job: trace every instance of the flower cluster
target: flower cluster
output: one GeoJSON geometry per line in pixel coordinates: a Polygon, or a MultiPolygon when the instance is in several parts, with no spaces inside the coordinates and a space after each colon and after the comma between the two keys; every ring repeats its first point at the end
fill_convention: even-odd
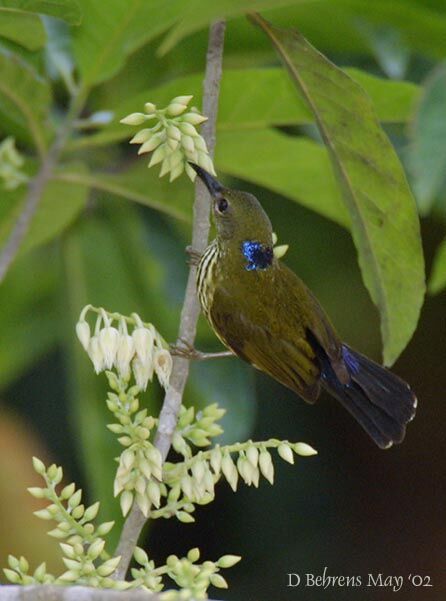
{"type": "Polygon", "coordinates": [[[77,336],[93,363],[96,374],[106,370],[116,369],[117,373],[124,381],[129,382],[132,374],[139,389],[146,390],[149,381],[152,381],[154,372],[164,389],[168,387],[170,375],[172,368],[172,358],[168,350],[167,344],[152,324],[144,324],[139,316],[135,312],[129,319],[117,314],[110,314],[101,308],[97,309],[88,304],[82,311],[76,327],[77,336]],[[96,313],[97,317],[93,337],[86,318],[89,311],[96,313]],[[133,325],[132,334],[128,333],[127,322],[133,325]],[[116,320],[118,327],[112,325],[116,320]]]}
{"type": "Polygon", "coordinates": [[[146,103],[144,107],[145,113],[133,113],[119,121],[124,124],[135,126],[141,125],[149,120],[154,120],[155,124],[150,128],[145,128],[137,132],[130,141],[131,144],[142,144],[137,154],[152,153],[148,167],[161,163],[160,177],[170,172],[170,182],[181,175],[184,169],[193,182],[197,175],[188,162],[196,163],[210,173],[216,175],[204,138],[197,132],[196,127],[208,119],[201,115],[197,108],[188,106],[193,96],[179,96],[171,100],[168,106],[163,109],[159,109],[152,103],[146,103]]]}
{"type": "Polygon", "coordinates": [[[34,487],[27,489],[34,498],[47,500],[49,503],[47,507],[34,512],[40,519],[54,521],[58,525],[47,533],[54,538],[65,540],[59,544],[63,555],[62,559],[67,569],[64,573],[57,577],[47,573],[45,563],[40,564],[31,576],[29,572],[29,565],[24,557],[18,558],[10,555],[8,559],[9,568],[4,569],[5,575],[10,582],[17,584],[68,584],[74,582],[88,586],[110,588],[121,590],[130,587],[130,583],[110,578],[120,562],[120,557],[110,557],[106,551],[104,538],[112,529],[114,522],[104,522],[96,527],[93,522],[97,516],[99,508],[98,502],[86,507],[81,503],[82,491],[76,488],[74,483],[63,486],[59,492],[55,491],[63,479],[63,469],[53,464],[47,468],[39,459],[33,458],[34,469],[45,481],[45,487],[34,487]]]}
{"type": "Polygon", "coordinates": [[[114,484],[114,496],[120,495],[121,510],[124,516],[129,512],[135,500],[144,515],[148,516],[152,505],[156,508],[160,507],[161,495],[167,495],[167,490],[162,481],[162,459],[160,453],[150,440],[152,430],[157,423],[156,419],[147,415],[147,409],[139,410],[139,401],[136,396],[140,390],[135,386],[129,388],[124,379],[118,377],[112,372],[107,372],[108,379],[110,386],[114,392],[108,393],[107,406],[114,416],[117,422],[108,425],[109,430],[118,435],[118,440],[125,448],[120,457],[114,484]]]}
{"type": "Polygon", "coordinates": [[[15,141],[13,137],[8,137],[0,143],[0,179],[3,180],[3,187],[7,190],[13,190],[25,183],[29,180],[29,177],[23,172],[24,160],[23,156],[18,151],[15,145],[15,141]]]}
{"type": "Polygon", "coordinates": [[[191,549],[185,557],[181,559],[174,555],[167,557],[166,565],[156,568],[154,562],[149,559],[146,552],[142,549],[137,547],[134,554],[135,561],[142,567],[132,569],[132,575],[136,584],[152,592],[160,592],[163,588],[162,576],[166,574],[180,587],[180,591],[170,590],[163,593],[160,597],[162,601],[198,601],[207,599],[207,590],[211,584],[218,588],[228,588],[227,582],[218,572],[222,569],[230,568],[240,561],[241,557],[233,555],[225,555],[215,562],[207,561],[201,564],[196,563],[200,557],[200,552],[198,548],[191,549]]]}

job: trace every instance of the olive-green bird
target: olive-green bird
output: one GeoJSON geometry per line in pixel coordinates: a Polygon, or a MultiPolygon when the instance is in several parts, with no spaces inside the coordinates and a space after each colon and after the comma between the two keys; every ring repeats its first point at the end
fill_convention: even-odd
{"type": "Polygon", "coordinates": [[[409,386],[401,379],[371,360],[342,343],[329,319],[315,297],[298,276],[274,256],[271,222],[257,199],[251,194],[226,188],[200,167],[192,165],[208,189],[213,199],[213,213],[218,235],[201,256],[197,272],[197,290],[202,309],[217,336],[232,352],[292,390],[310,404],[318,399],[322,387],[326,389],[350,412],[379,447],[386,448],[403,440],[407,423],[414,418],[417,401],[409,386]]]}

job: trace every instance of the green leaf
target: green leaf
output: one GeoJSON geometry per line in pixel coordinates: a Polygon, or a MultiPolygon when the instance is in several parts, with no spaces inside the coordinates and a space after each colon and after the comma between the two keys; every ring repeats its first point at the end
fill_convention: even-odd
{"type": "Polygon", "coordinates": [[[2,334],[2,345],[0,345],[0,388],[4,389],[23,375],[24,371],[46,354],[56,345],[58,330],[54,325],[57,320],[56,304],[50,300],[56,289],[57,277],[56,261],[49,260],[48,252],[37,252],[28,254],[19,260],[13,269],[8,274],[0,289],[0,330],[2,334]]]}
{"type": "Polygon", "coordinates": [[[389,365],[393,363],[408,343],[415,329],[424,297],[424,265],[418,219],[415,205],[401,165],[394,150],[379,124],[371,102],[360,86],[317,51],[298,32],[277,29],[257,15],[254,20],[270,38],[288,69],[293,80],[314,114],[318,126],[327,146],[337,176],[341,185],[345,204],[350,214],[353,238],[358,252],[359,262],[365,284],[380,312],[385,364],[389,365]]]}
{"type": "Polygon", "coordinates": [[[434,259],[429,281],[428,286],[428,292],[433,295],[437,294],[443,290],[446,286],[446,239],[444,239],[438,247],[434,259]]]}
{"type": "Polygon", "coordinates": [[[45,122],[50,107],[51,95],[50,88],[47,82],[38,75],[36,71],[14,54],[0,50],[0,107],[2,111],[8,113],[9,117],[15,120],[22,125],[26,125],[30,130],[36,145],[42,153],[45,147],[46,131],[47,124],[45,122]]]}
{"type": "MultiPolygon", "coordinates": [[[[36,247],[47,243],[58,235],[70,225],[84,208],[87,200],[88,185],[72,186],[62,181],[53,180],[49,182],[43,193],[39,206],[30,227],[20,248],[21,255],[36,247]]],[[[8,209],[1,215],[0,226],[0,245],[6,240],[23,209],[25,198],[19,198],[25,195],[24,188],[10,192],[3,192],[8,209]]],[[[76,165],[76,172],[81,173],[86,173],[86,169],[81,165],[76,165]]]]}
{"type": "Polygon", "coordinates": [[[409,158],[409,163],[413,178],[413,186],[421,214],[425,215],[429,213],[437,196],[446,180],[446,121],[445,117],[446,97],[446,61],[434,68],[426,83],[416,112],[411,133],[411,142],[409,158]]]}
{"type": "Polygon", "coordinates": [[[44,27],[40,18],[36,15],[16,11],[4,10],[0,4],[0,36],[18,44],[31,51],[37,50],[45,45],[46,39],[46,35],[44,27]]]}
{"type": "Polygon", "coordinates": [[[67,183],[90,187],[100,191],[134,201],[184,221],[191,221],[193,194],[193,187],[188,179],[182,176],[170,184],[167,177],[160,178],[155,170],[147,168],[147,158],[139,157],[130,169],[123,173],[118,174],[106,173],[86,173],[65,171],[59,175],[59,179],[67,183]]]}
{"type": "Polygon", "coordinates": [[[79,3],[74,0],[0,0],[0,15],[4,9],[35,13],[39,13],[61,19],[72,25],[79,25],[81,21],[82,16],[79,3]]]}
{"type": "MultiPolygon", "coordinates": [[[[311,124],[315,119],[304,101],[298,96],[286,73],[282,68],[273,67],[260,69],[226,70],[223,74],[219,104],[218,122],[217,126],[219,131],[232,130],[261,129],[271,126],[311,124]],[[273,97],[270,90],[274,90],[273,97]]],[[[116,107],[109,107],[115,112],[115,120],[95,134],[77,139],[71,146],[78,148],[84,145],[91,146],[107,144],[129,138],[129,129],[118,122],[121,117],[141,109],[146,101],[151,101],[161,107],[166,105],[172,98],[183,92],[194,95],[194,104],[201,106],[202,90],[202,75],[198,74],[178,78],[154,89],[145,91],[126,99],[116,107]]],[[[420,91],[419,87],[409,82],[395,82],[379,78],[354,68],[350,68],[345,71],[366,90],[374,102],[380,120],[387,122],[407,122],[411,117],[413,103],[418,99],[420,91]]]]}
{"type": "Polygon", "coordinates": [[[218,142],[216,148],[216,164],[217,170],[268,188],[289,198],[349,229],[350,219],[348,213],[342,201],[342,197],[330,164],[330,160],[325,148],[311,140],[289,136],[273,130],[258,130],[242,132],[221,132],[218,136],[218,142]]]}
{"type": "Polygon", "coordinates": [[[128,55],[148,41],[161,33],[177,19],[178,7],[183,4],[182,0],[129,0],[125,2],[121,0],[107,0],[107,4],[92,0],[79,0],[83,14],[82,26],[73,31],[74,41],[74,51],[83,79],[83,83],[87,88],[91,86],[107,80],[122,68],[128,55]]]}

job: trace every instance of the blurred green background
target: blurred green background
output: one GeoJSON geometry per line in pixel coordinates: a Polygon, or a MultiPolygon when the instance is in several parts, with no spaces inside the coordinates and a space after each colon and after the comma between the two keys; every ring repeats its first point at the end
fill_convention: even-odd
{"type": "MultiPolygon", "coordinates": [[[[10,23],[0,7],[0,141],[12,135],[25,159],[25,172],[34,174],[38,164],[29,122],[35,121],[45,143],[57,130],[66,111],[70,91],[78,84],[85,93],[85,104],[60,164],[60,177],[49,185],[29,235],[0,290],[0,564],[5,566],[7,553],[24,554],[33,565],[46,558],[49,569],[58,569],[57,543],[46,536],[46,524],[31,516],[37,502],[26,493],[26,487],[39,483],[30,462],[32,454],[63,465],[67,482],[75,478],[91,500],[101,500],[101,520],[119,519],[117,504],[112,497],[113,458],[119,451],[106,428],[105,377],[96,377],[73,332],[81,308],[89,302],[125,314],[134,311],[155,324],[167,340],[175,339],[187,273],[184,249],[189,240],[193,188],[184,177],[172,186],[158,179],[127,144],[129,130],[115,123],[130,111],[141,110],[144,100],[162,102],[178,94],[199,93],[205,58],[208,21],[220,13],[228,15],[224,70],[242,70],[243,87],[230,77],[222,95],[215,167],[226,184],[256,193],[269,214],[280,243],[291,244],[285,260],[315,292],[346,342],[380,360],[379,317],[363,286],[349,231],[321,214],[317,195],[333,195],[331,179],[317,164],[281,154],[280,146],[261,147],[255,137],[272,134],[319,144],[313,125],[295,115],[288,88],[258,87],[255,71],[280,65],[266,37],[241,15],[248,2],[145,3],[78,1],[79,13],[45,15],[17,12],[10,23]],[[13,103],[17,94],[33,114],[30,118],[13,103]],[[265,171],[262,159],[269,150],[274,168],[265,171]],[[258,124],[250,120],[250,112],[260,115],[258,124]]],[[[340,575],[429,575],[434,588],[415,588],[407,583],[399,597],[409,600],[446,598],[444,501],[445,497],[446,341],[446,255],[440,244],[446,234],[446,38],[446,4],[445,0],[341,1],[254,2],[275,25],[295,26],[338,66],[353,67],[383,80],[387,85],[368,84],[382,122],[405,165],[419,208],[428,275],[435,262],[434,275],[416,334],[393,369],[417,391],[420,408],[403,445],[384,453],[375,447],[349,415],[327,396],[310,408],[284,388],[235,359],[193,366],[185,400],[199,406],[216,401],[227,407],[224,441],[274,437],[310,443],[320,453],[293,466],[279,463],[274,488],[263,481],[258,491],[241,487],[236,496],[223,484],[214,504],[198,509],[196,525],[156,521],[146,533],[144,546],[155,561],[198,545],[206,559],[233,552],[244,558],[228,575],[230,591],[220,596],[235,601],[354,599],[389,600],[390,590],[287,588],[288,572],[340,575]]],[[[0,239],[3,243],[20,209],[25,187],[0,191],[0,239]]],[[[206,351],[220,347],[202,319],[197,347],[206,351]]],[[[145,396],[150,408],[157,412],[163,394],[154,388],[145,396]]]]}

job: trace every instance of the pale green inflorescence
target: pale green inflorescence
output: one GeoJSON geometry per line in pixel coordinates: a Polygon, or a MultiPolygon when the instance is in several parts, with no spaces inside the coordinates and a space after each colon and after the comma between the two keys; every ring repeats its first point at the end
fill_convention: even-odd
{"type": "Polygon", "coordinates": [[[13,190],[28,182],[29,178],[27,174],[23,170],[24,164],[25,162],[23,156],[20,154],[15,145],[15,139],[12,137],[8,137],[0,143],[0,179],[5,190],[13,190]]]}
{"type": "MultiPolygon", "coordinates": [[[[215,403],[198,411],[182,406],[171,445],[181,458],[178,462],[164,462],[153,441],[158,419],[147,414],[147,409],[140,407],[139,397],[155,374],[163,387],[168,388],[172,361],[168,345],[152,324],[143,323],[139,315],[125,316],[88,305],[82,311],[76,327],[77,336],[90,358],[97,373],[105,371],[111,390],[106,401],[115,421],[107,426],[124,448],[119,458],[114,484],[114,495],[119,496],[122,513],[126,516],[135,502],[147,518],[155,519],[175,517],[183,523],[194,522],[195,506],[208,504],[214,500],[216,483],[225,479],[235,492],[240,482],[257,487],[262,477],[273,485],[274,479],[273,450],[282,459],[292,464],[296,455],[309,456],[317,453],[310,445],[274,439],[256,442],[252,441],[221,446],[212,441],[224,431],[218,422],[226,412],[215,403]],[[90,313],[96,317],[93,336],[87,319],[90,313]]],[[[107,535],[113,527],[113,522],[105,522],[95,526],[99,502],[86,507],[82,504],[82,490],[77,490],[74,483],[62,485],[62,468],[54,465],[47,468],[39,459],[33,458],[34,469],[45,481],[45,487],[33,487],[28,490],[35,498],[48,500],[48,506],[35,512],[36,517],[57,522],[49,535],[59,539],[66,571],[57,577],[47,573],[43,562],[31,574],[26,558],[10,556],[4,573],[9,581],[16,584],[52,583],[61,585],[76,584],[114,589],[143,588],[153,592],[162,591],[162,601],[197,601],[206,599],[209,586],[227,588],[227,583],[219,571],[233,566],[241,559],[236,555],[225,555],[215,562],[207,561],[199,564],[200,550],[192,549],[184,559],[169,555],[165,565],[156,567],[143,549],[136,548],[134,556],[139,566],[131,571],[133,579],[129,581],[115,580],[113,576],[121,558],[109,556],[105,548],[107,535]],[[164,590],[166,576],[173,580],[181,590],[164,590]]]]}
{"type": "Polygon", "coordinates": [[[188,162],[196,163],[211,174],[215,175],[214,167],[205,141],[195,128],[208,119],[200,113],[196,107],[187,107],[194,96],[188,95],[173,98],[165,109],[159,109],[152,103],[146,103],[144,107],[144,113],[133,113],[124,118],[120,122],[127,125],[137,126],[142,125],[147,121],[154,121],[152,127],[142,129],[136,133],[130,141],[131,144],[141,144],[138,154],[152,153],[148,166],[151,167],[161,163],[160,178],[170,172],[170,182],[181,175],[184,170],[193,182],[197,175],[188,162]]]}

